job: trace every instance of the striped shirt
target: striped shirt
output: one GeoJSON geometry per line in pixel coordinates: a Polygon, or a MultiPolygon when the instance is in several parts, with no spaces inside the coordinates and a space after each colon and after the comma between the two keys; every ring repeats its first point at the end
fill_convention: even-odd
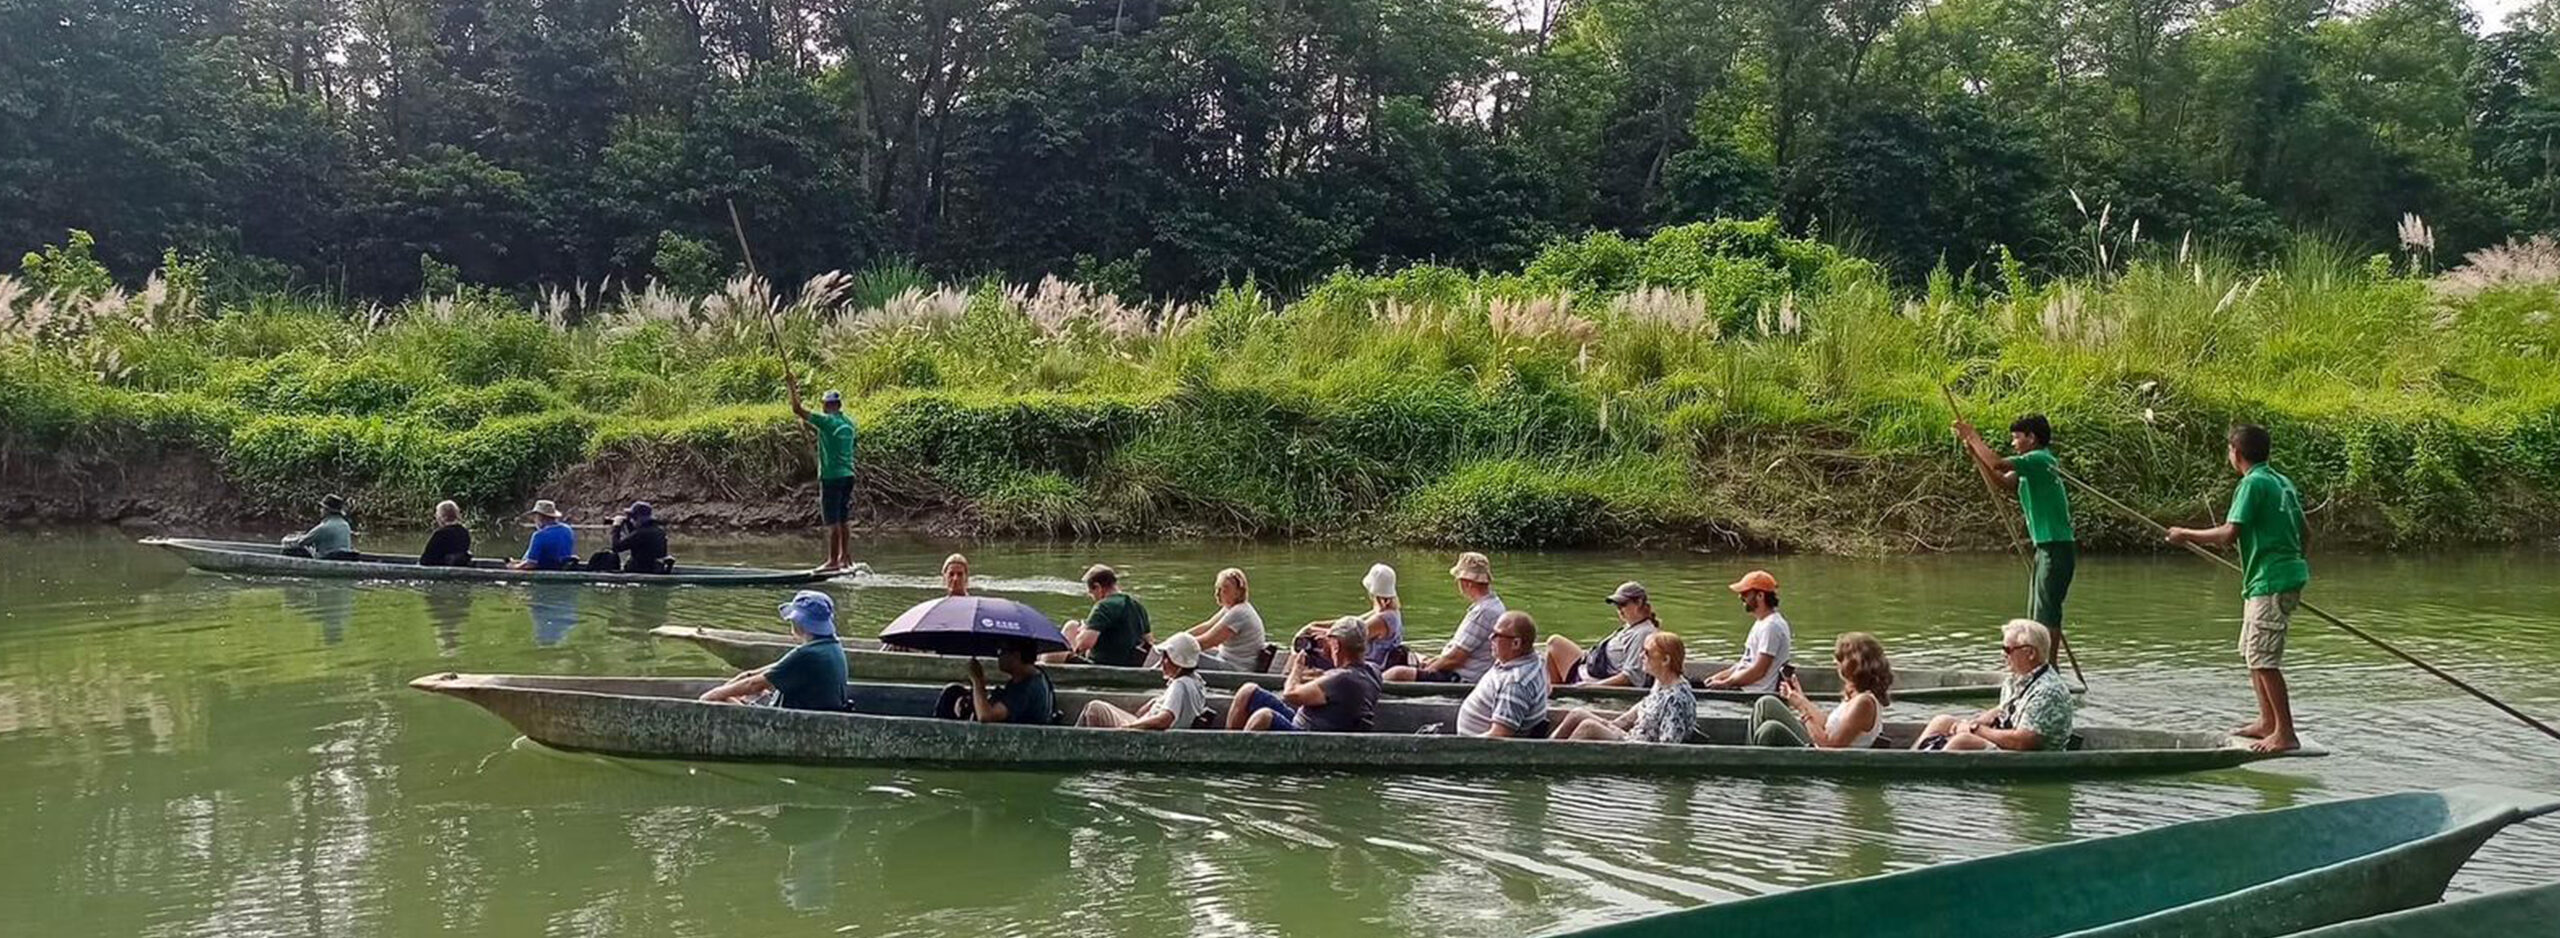
{"type": "Polygon", "coordinates": [[[1546,720],[1549,707],[1550,685],[1541,659],[1535,655],[1523,655],[1517,659],[1493,665],[1464,700],[1455,727],[1461,736],[1484,736],[1497,722],[1511,728],[1514,733],[1525,733],[1546,720]]]}
{"type": "Polygon", "coordinates": [[[1457,632],[1444,647],[1442,656],[1463,649],[1469,656],[1456,672],[1462,682],[1477,682],[1495,666],[1491,640],[1496,623],[1507,610],[1501,599],[1495,595],[1489,594],[1471,605],[1459,625],[1457,632]]]}

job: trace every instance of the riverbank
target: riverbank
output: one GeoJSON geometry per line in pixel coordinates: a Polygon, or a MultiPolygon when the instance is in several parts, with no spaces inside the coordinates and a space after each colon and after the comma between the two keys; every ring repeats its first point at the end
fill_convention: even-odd
{"type": "MultiPolygon", "coordinates": [[[[212,310],[175,288],[79,296],[0,292],[0,520],[116,522],[176,530],[294,519],[324,490],[347,493],[371,516],[421,517],[441,497],[493,515],[548,496],[591,518],[643,497],[680,525],[755,530],[810,523],[810,440],[783,408],[775,336],[814,389],[841,386],[862,429],[858,503],[865,528],[979,536],[1153,537],[1874,552],[2000,548],[2015,538],[2014,509],[1994,503],[1948,440],[1942,382],[1995,440],[2011,415],[2051,413],[2067,466],[2159,517],[2205,521],[2228,496],[2219,438],[2235,420],[2268,424],[2327,544],[2390,545],[2529,542],[2560,534],[2560,260],[2550,245],[2523,246],[2431,279],[2304,249],[2273,269],[2242,269],[2167,247],[2132,245],[2132,264],[2085,278],[2032,282],[2012,264],[1992,283],[1937,277],[1917,292],[1893,288],[1871,264],[1758,223],[1721,223],[1557,243],[1518,273],[1475,274],[1435,267],[1332,278],[1285,302],[1248,283],[1194,302],[1131,302],[1082,284],[943,286],[831,274],[777,301],[751,280],[709,297],[555,292],[523,301],[471,289],[389,310],[272,299],[212,310]]],[[[2082,538],[2099,548],[2149,543],[2149,535],[2083,500],[2082,538]]]]}

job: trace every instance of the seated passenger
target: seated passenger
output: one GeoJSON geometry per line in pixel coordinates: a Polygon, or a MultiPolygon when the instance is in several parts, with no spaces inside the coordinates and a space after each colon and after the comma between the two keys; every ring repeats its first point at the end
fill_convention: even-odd
{"type": "Polygon", "coordinates": [[[1880,642],[1868,633],[1854,632],[1841,635],[1835,642],[1834,664],[1842,685],[1842,702],[1826,714],[1803,694],[1800,682],[1791,677],[1781,682],[1777,696],[1764,696],[1755,701],[1749,743],[1764,746],[1864,749],[1872,747],[1884,727],[1883,708],[1889,704],[1893,673],[1880,642]]]}
{"type": "Polygon", "coordinates": [[[743,673],[702,695],[701,701],[758,704],[799,710],[848,711],[847,662],[836,635],[832,599],[822,591],[802,590],[778,608],[782,619],[792,623],[795,636],[803,642],[772,665],[743,673]]]}
{"type": "Polygon", "coordinates": [[[1504,738],[1543,739],[1550,733],[1549,706],[1550,687],[1545,670],[1534,652],[1538,633],[1533,619],[1524,611],[1507,611],[1496,622],[1489,638],[1491,665],[1461,705],[1455,728],[1459,735],[1504,738]]]}
{"type": "Polygon", "coordinates": [[[575,535],[552,500],[539,499],[527,514],[537,519],[538,527],[530,539],[524,558],[509,564],[511,570],[566,570],[577,566],[575,535]]]}
{"type": "Polygon", "coordinates": [[[1641,650],[1641,668],[1650,678],[1650,692],[1634,706],[1614,716],[1586,708],[1569,712],[1554,725],[1553,738],[1598,741],[1632,741],[1658,743],[1686,743],[1697,724],[1697,697],[1684,676],[1685,644],[1676,634],[1655,630],[1647,635],[1641,650]]]}
{"type": "Polygon", "coordinates": [[[1207,620],[1187,630],[1202,648],[1203,667],[1210,670],[1257,672],[1263,670],[1262,655],[1267,643],[1263,619],[1249,600],[1249,587],[1244,571],[1228,567],[1217,574],[1214,587],[1214,599],[1220,609],[1207,620]]]}
{"type": "Polygon", "coordinates": [[[1086,662],[1104,665],[1131,667],[1143,666],[1152,643],[1151,625],[1145,608],[1133,596],[1119,589],[1117,572],[1107,565],[1095,564],[1084,573],[1083,582],[1094,604],[1087,619],[1068,621],[1062,630],[1069,650],[1045,655],[1042,659],[1053,663],[1086,662]]]}
{"type": "Polygon", "coordinates": [[[590,564],[592,568],[636,573],[661,574],[671,572],[674,564],[670,553],[666,529],[654,519],[653,505],[636,501],[623,513],[613,518],[608,533],[610,552],[601,554],[590,564]]]}
{"type": "MultiPolygon", "coordinates": [[[[1489,559],[1478,552],[1461,553],[1451,571],[1457,590],[1470,604],[1456,631],[1439,655],[1417,666],[1390,668],[1385,674],[1386,680],[1458,683],[1475,683],[1494,666],[1496,660],[1489,647],[1494,623],[1507,611],[1503,602],[1493,590],[1489,559]]],[[[1532,650],[1523,648],[1519,653],[1529,656],[1532,650]]]]}
{"type": "MultiPolygon", "coordinates": [[[[1643,584],[1628,580],[1603,600],[1614,608],[1621,627],[1587,651],[1562,635],[1552,637],[1547,644],[1545,664],[1552,685],[1631,686],[1640,689],[1650,687],[1654,678],[1643,668],[1641,659],[1647,638],[1661,630],[1643,584]]],[[[1684,675],[1674,678],[1684,685],[1688,682],[1684,675]]]]}
{"type": "Polygon", "coordinates": [[[2059,676],[2051,661],[2051,633],[2045,626],[2031,619],[2012,619],[2002,629],[2003,652],[2010,674],[2004,682],[1999,705],[1969,719],[1947,714],[1932,719],[1913,748],[1917,749],[1974,750],[2061,750],[2068,747],[2076,702],[2066,681],[2059,676]]]}
{"type": "Polygon", "coordinates": [[[1198,642],[1187,633],[1177,633],[1160,646],[1155,657],[1167,681],[1166,690],[1149,701],[1142,713],[1133,714],[1103,700],[1089,701],[1077,719],[1077,726],[1141,730],[1191,729],[1207,707],[1206,685],[1197,674],[1203,655],[1198,642]]]}
{"type": "Polygon", "coordinates": [[[419,557],[419,566],[471,566],[471,532],[461,523],[461,514],[458,504],[451,500],[443,500],[435,506],[435,528],[419,557]]]}
{"type": "Polygon", "coordinates": [[[345,514],[346,502],[340,495],[328,494],[320,501],[323,518],[303,535],[283,539],[281,549],[285,555],[323,559],[358,559],[353,549],[351,525],[345,514]]]}
{"type": "Polygon", "coordinates": [[[1777,581],[1767,571],[1753,570],[1728,588],[1739,596],[1746,612],[1755,618],[1747,634],[1742,654],[1736,662],[1705,680],[1708,689],[1737,689],[1746,691],[1773,692],[1791,660],[1792,630],[1784,616],[1778,612],[1779,601],[1777,581]]]}
{"type": "Polygon", "coordinates": [[[1057,722],[1054,690],[1045,671],[1038,664],[1038,645],[1028,640],[1013,640],[1001,645],[997,658],[998,670],[1007,677],[1005,683],[991,689],[979,660],[972,658],[968,666],[969,683],[947,685],[934,711],[938,717],[993,723],[1048,725],[1057,722]]]}
{"type": "Polygon", "coordinates": [[[970,595],[970,561],[963,554],[954,553],[947,556],[942,564],[940,574],[946,596],[957,597],[970,595]]]}
{"type": "MultiPolygon", "coordinates": [[[[1397,597],[1396,571],[1386,563],[1376,563],[1361,580],[1372,604],[1371,610],[1359,617],[1368,628],[1364,658],[1381,671],[1406,664],[1408,656],[1402,633],[1400,603],[1397,597]]],[[[1336,620],[1325,619],[1307,623],[1292,640],[1292,650],[1310,667],[1320,671],[1335,667],[1326,651],[1326,637],[1336,620]]]]}
{"type": "Polygon", "coordinates": [[[1350,666],[1318,672],[1302,657],[1277,695],[1250,682],[1239,689],[1226,717],[1227,729],[1251,731],[1368,732],[1374,727],[1382,675],[1364,656],[1369,629],[1360,617],[1346,616],[1337,619],[1325,637],[1327,659],[1352,662],[1350,666]]]}

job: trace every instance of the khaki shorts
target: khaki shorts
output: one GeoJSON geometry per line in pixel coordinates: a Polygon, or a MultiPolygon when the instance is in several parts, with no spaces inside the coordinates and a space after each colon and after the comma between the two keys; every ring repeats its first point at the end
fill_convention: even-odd
{"type": "Polygon", "coordinates": [[[2238,647],[2246,666],[2251,669],[2277,669],[2281,666],[2291,619],[2300,602],[2299,590],[2271,595],[2247,597],[2244,604],[2243,627],[2238,647]]]}

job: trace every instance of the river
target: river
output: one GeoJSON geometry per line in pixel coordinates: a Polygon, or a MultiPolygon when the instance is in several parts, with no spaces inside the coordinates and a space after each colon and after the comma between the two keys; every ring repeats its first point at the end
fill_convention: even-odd
{"type": "MultiPolygon", "coordinates": [[[[770,767],[621,760],[544,750],[477,708],[405,688],[409,678],[440,671],[695,675],[719,670],[706,654],[646,637],[660,623],[772,628],[778,590],[544,588],[260,581],[206,575],[111,532],[7,532],[0,543],[0,933],[164,936],[587,935],[1519,935],[2162,823],[2414,787],[2485,781],[2560,793],[2560,746],[2305,615],[2287,661],[2306,733],[2334,756],[2174,778],[2028,784],[1345,773],[1024,772],[770,767]]],[[[1682,554],[1514,553],[1494,555],[1499,591],[1553,631],[1592,638],[1611,623],[1599,599],[1622,579],[1642,579],[1696,655],[1731,656],[1747,624],[1723,584],[1754,565],[1774,571],[1809,659],[1845,628],[1868,628],[1911,665],[1992,668],[1999,622],[2023,604],[2023,560],[2008,556],[1740,558],[1682,554]]],[[[2250,703],[2235,653],[2236,581],[2196,559],[2165,556],[2084,558],[2070,611],[2090,683],[2084,723],[2211,729],[2237,725],[2250,703]]],[[[2317,558],[2312,598],[2546,717],[2560,716],[2560,557],[2546,552],[2317,558]]],[[[981,578],[1064,619],[1080,610],[1071,580],[1089,561],[1114,562],[1164,630],[1205,617],[1217,568],[1243,566],[1273,628],[1361,608],[1360,573],[1381,558],[1402,570],[1411,634],[1444,637],[1460,612],[1443,551],[1211,544],[970,546],[981,578]]],[[[948,545],[911,541],[860,545],[891,586],[833,586],[849,632],[867,635],[918,598],[948,545]]],[[[2560,823],[2545,819],[2498,835],[2454,883],[2458,893],[2547,880],[2560,865],[2560,823]]],[[[679,553],[752,563],[807,563],[815,542],[794,538],[678,544],[679,553]]]]}

